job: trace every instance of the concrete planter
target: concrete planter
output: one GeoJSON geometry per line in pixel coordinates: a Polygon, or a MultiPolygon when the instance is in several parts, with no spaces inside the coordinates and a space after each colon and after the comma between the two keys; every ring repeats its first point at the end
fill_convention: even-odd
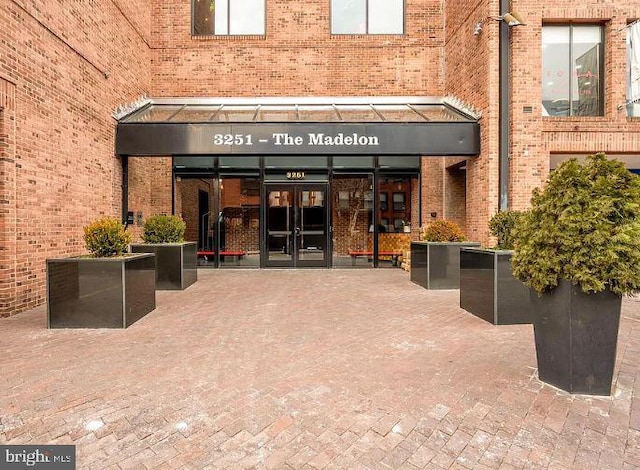
{"type": "Polygon", "coordinates": [[[532,305],[530,295],[530,289],[512,275],[511,264],[512,251],[468,248],[462,248],[460,255],[460,307],[482,319],[496,325],[523,324],[532,323],[532,305]]]}
{"type": "Polygon", "coordinates": [[[460,281],[460,249],[467,247],[479,247],[480,244],[476,242],[411,242],[411,281],[427,289],[458,289],[460,281]]]}
{"type": "Polygon", "coordinates": [[[155,309],[155,260],[153,254],[137,254],[114,258],[68,258],[47,260],[47,316],[49,328],[126,328],[155,309]]]}
{"type": "Polygon", "coordinates": [[[609,291],[587,294],[583,293],[578,286],[573,286],[569,281],[561,280],[559,286],[539,297],[535,291],[530,294],[535,297],[536,311],[534,319],[534,329],[539,379],[571,393],[599,395],[610,395],[616,356],[617,341],[622,297],[609,291]]]}
{"type": "Polygon", "coordinates": [[[134,253],[151,253],[155,254],[156,262],[156,289],[161,290],[181,290],[185,289],[197,281],[197,244],[194,242],[185,242],[183,243],[139,244],[130,244],[130,251],[134,253]]]}

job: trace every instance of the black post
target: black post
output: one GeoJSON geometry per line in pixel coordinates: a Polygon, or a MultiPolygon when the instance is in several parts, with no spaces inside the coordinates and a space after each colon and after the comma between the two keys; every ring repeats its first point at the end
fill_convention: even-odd
{"type": "MultiPolygon", "coordinates": [[[[499,45],[499,160],[499,210],[508,210],[508,197],[510,137],[510,86],[509,82],[510,76],[510,28],[506,21],[500,21],[499,45]]],[[[500,0],[500,14],[503,15],[509,11],[509,0],[500,0]]]]}
{"type": "Polygon", "coordinates": [[[127,226],[128,214],[128,155],[121,155],[122,175],[122,221],[123,225],[127,226]]]}

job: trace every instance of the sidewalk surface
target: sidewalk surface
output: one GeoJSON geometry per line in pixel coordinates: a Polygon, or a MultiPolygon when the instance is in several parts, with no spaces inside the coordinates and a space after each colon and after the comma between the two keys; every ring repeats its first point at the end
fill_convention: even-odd
{"type": "Polygon", "coordinates": [[[493,326],[460,309],[458,291],[428,291],[410,282],[408,273],[398,269],[354,270],[199,270],[199,281],[185,291],[158,291],[156,310],[126,330],[47,330],[45,306],[0,321],[0,444],[75,444],[79,468],[307,469],[526,468],[624,469],[640,468],[640,300],[624,299],[613,397],[571,396],[537,380],[532,326],[493,326]]]}

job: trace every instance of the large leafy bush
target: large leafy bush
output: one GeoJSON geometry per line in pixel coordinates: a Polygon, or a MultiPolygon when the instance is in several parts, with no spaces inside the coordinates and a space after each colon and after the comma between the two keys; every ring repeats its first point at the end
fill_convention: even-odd
{"type": "Polygon", "coordinates": [[[489,220],[489,229],[491,234],[497,238],[497,243],[496,248],[503,250],[513,250],[514,236],[514,229],[524,213],[517,211],[499,211],[489,220]]]}
{"type": "Polygon", "coordinates": [[[640,287],[640,178],[627,170],[622,163],[608,159],[603,153],[589,156],[583,166],[574,159],[566,161],[552,173],[544,190],[534,189],[531,210],[526,213],[515,231],[515,253],[512,260],[513,273],[526,284],[541,293],[558,285],[560,279],[566,279],[579,286],[585,292],[598,292],[607,289],[619,294],[636,293],[640,287]]]}
{"type": "Polygon", "coordinates": [[[147,218],[144,224],[142,236],[143,241],[147,243],[179,243],[184,241],[184,236],[186,228],[186,224],[180,217],[173,215],[157,215],[147,218]]]}
{"type": "Polygon", "coordinates": [[[423,230],[422,237],[423,241],[436,242],[458,242],[465,241],[465,237],[460,227],[455,222],[448,220],[437,220],[432,222],[423,230]]]}
{"type": "Polygon", "coordinates": [[[103,217],[92,222],[83,228],[84,232],[84,238],[86,247],[94,257],[110,257],[122,255],[127,251],[128,246],[132,239],[131,234],[125,231],[125,228],[119,220],[111,217],[103,217]]]}

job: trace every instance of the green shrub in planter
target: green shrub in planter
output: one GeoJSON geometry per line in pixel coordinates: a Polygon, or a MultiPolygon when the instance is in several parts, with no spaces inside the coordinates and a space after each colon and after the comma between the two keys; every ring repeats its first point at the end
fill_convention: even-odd
{"type": "Polygon", "coordinates": [[[65,258],[47,259],[47,322],[49,328],[126,328],[140,319],[155,308],[155,264],[153,254],[125,254],[132,237],[126,230],[120,221],[111,217],[103,217],[92,222],[84,228],[84,239],[91,256],[74,256],[65,258]]]}
{"type": "Polygon", "coordinates": [[[86,247],[93,257],[108,257],[119,256],[125,253],[132,238],[130,233],[126,231],[122,223],[117,219],[110,217],[103,217],[92,222],[83,228],[86,247]]]}
{"type": "Polygon", "coordinates": [[[186,223],[180,217],[173,215],[156,215],[146,219],[143,229],[142,238],[145,243],[180,243],[184,241],[184,236],[186,228],[186,223]]]}
{"type": "Polygon", "coordinates": [[[459,226],[455,222],[448,220],[437,220],[432,222],[423,230],[422,237],[422,241],[435,242],[461,242],[466,240],[464,234],[459,226]]]}
{"type": "Polygon", "coordinates": [[[629,172],[621,162],[607,159],[603,153],[587,157],[585,164],[581,165],[574,159],[566,161],[552,173],[544,190],[534,190],[531,209],[515,229],[515,254],[512,261],[514,275],[540,293],[532,296],[534,332],[539,379],[570,392],[609,396],[612,388],[622,296],[637,292],[640,288],[640,177],[629,172]]]}
{"type": "Polygon", "coordinates": [[[565,279],[580,287],[583,292],[599,292],[606,289],[621,295],[635,292],[640,289],[640,177],[629,172],[621,162],[607,159],[603,153],[589,156],[584,166],[573,159],[564,162],[552,173],[544,190],[534,189],[531,211],[526,212],[515,231],[515,254],[513,258],[514,275],[539,292],[544,292],[557,286],[560,279],[565,279]]]}
{"type": "Polygon", "coordinates": [[[156,215],[146,219],[143,229],[142,239],[145,243],[131,245],[130,250],[135,253],[154,253],[156,262],[156,288],[163,290],[181,290],[186,288],[197,281],[197,242],[184,242],[184,237],[186,226],[185,222],[178,216],[156,215]]]}
{"type": "Polygon", "coordinates": [[[497,244],[495,248],[499,250],[513,250],[514,237],[513,233],[514,229],[523,215],[523,213],[518,211],[499,211],[489,220],[489,229],[491,234],[497,238],[497,244]]]}

